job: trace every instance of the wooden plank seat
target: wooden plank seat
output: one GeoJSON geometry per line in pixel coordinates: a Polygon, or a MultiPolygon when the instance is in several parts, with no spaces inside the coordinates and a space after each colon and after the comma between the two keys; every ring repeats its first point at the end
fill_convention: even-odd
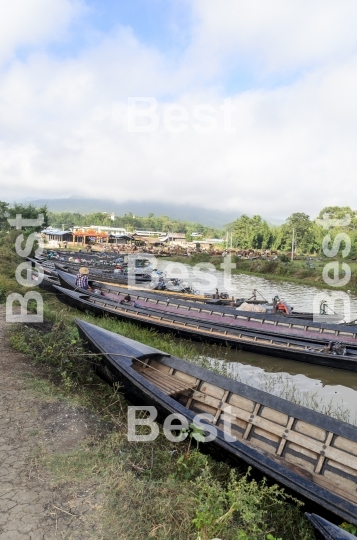
{"type": "Polygon", "coordinates": [[[170,396],[173,396],[188,390],[192,389],[192,384],[178,379],[172,375],[167,374],[150,367],[150,366],[145,367],[139,367],[135,370],[146,378],[150,382],[156,386],[165,393],[170,396]]]}

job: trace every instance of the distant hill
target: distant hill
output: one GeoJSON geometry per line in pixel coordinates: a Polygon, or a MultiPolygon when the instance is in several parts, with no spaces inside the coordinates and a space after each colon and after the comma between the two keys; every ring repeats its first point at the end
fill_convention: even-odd
{"type": "MultiPolygon", "coordinates": [[[[136,201],[117,202],[112,200],[69,197],[70,198],[50,199],[40,199],[26,202],[30,202],[36,206],[46,205],[50,211],[57,212],[77,212],[83,214],[88,214],[94,212],[102,212],[115,213],[118,217],[130,212],[141,217],[146,217],[150,212],[156,216],[165,215],[171,218],[198,223],[209,226],[220,228],[237,219],[244,212],[218,209],[211,209],[194,206],[169,203],[136,201]]],[[[266,218],[269,223],[274,224],[281,224],[284,220],[277,220],[266,218]]]]}
{"type": "Polygon", "coordinates": [[[87,214],[98,211],[103,212],[114,213],[119,216],[131,212],[135,215],[142,217],[146,217],[150,212],[157,216],[166,215],[171,218],[198,223],[209,226],[220,228],[238,218],[242,212],[236,212],[210,209],[186,205],[155,202],[143,202],[133,201],[117,202],[110,200],[75,198],[70,197],[61,199],[42,199],[31,201],[35,206],[40,206],[46,204],[50,211],[57,212],[78,212],[82,214],[87,214]]]}

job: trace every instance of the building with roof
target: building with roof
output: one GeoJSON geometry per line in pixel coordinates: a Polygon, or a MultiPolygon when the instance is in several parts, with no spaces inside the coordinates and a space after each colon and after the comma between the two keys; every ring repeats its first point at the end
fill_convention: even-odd
{"type": "Polygon", "coordinates": [[[89,226],[73,226],[71,229],[72,232],[76,233],[79,231],[85,232],[89,230],[92,231],[99,233],[105,233],[115,235],[123,234],[127,234],[127,232],[125,228],[97,225],[91,225],[89,226]]]}
{"type": "Polygon", "coordinates": [[[146,230],[135,230],[133,234],[136,236],[147,237],[160,237],[165,235],[165,233],[160,231],[146,230]]]}
{"type": "Polygon", "coordinates": [[[41,231],[41,239],[40,244],[47,247],[52,247],[56,248],[60,247],[63,242],[71,243],[73,240],[73,235],[70,230],[66,231],[61,230],[49,227],[41,231]]]}

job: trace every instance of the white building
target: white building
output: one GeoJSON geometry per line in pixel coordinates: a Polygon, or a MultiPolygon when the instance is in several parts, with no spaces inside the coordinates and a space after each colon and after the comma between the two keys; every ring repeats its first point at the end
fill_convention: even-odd
{"type": "Polygon", "coordinates": [[[104,226],[100,225],[96,226],[94,225],[90,225],[92,226],[73,226],[71,229],[74,233],[80,230],[84,232],[88,230],[93,230],[96,232],[103,232],[108,234],[109,235],[123,235],[127,234],[127,232],[125,228],[113,227],[104,226]]]}

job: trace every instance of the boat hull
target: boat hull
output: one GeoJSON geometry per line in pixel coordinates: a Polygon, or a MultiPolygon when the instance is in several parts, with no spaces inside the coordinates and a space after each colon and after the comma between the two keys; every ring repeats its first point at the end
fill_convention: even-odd
{"type": "MultiPolygon", "coordinates": [[[[259,317],[254,314],[245,314],[228,307],[220,306],[209,307],[193,301],[166,297],[164,302],[161,296],[153,292],[144,292],[131,288],[130,293],[132,300],[141,303],[142,307],[148,307],[160,311],[180,314],[184,313],[189,318],[196,318],[205,321],[210,320],[220,324],[233,324],[235,328],[239,328],[271,334],[282,335],[293,335],[309,339],[324,338],[328,341],[335,335],[339,341],[357,345],[356,335],[357,327],[343,325],[309,322],[298,319],[291,319],[275,315],[267,315],[259,317]]],[[[91,281],[92,288],[99,289],[101,295],[106,299],[116,302],[120,301],[129,291],[124,288],[95,281],[91,281]]],[[[63,272],[57,272],[62,287],[88,294],[94,293],[76,287],[76,281],[73,275],[63,272]]]]}
{"type": "Polygon", "coordinates": [[[322,517],[315,514],[304,513],[305,515],[314,527],[318,535],[318,538],[322,540],[352,540],[356,538],[356,536],[349,533],[349,532],[342,529],[336,525],[328,521],[322,517]]]}
{"type": "MultiPolygon", "coordinates": [[[[202,383],[197,388],[204,390],[208,387],[213,388],[222,388],[231,403],[233,394],[239,397],[244,403],[248,400],[256,403],[253,414],[248,421],[257,426],[261,425],[255,416],[270,410],[298,422],[315,426],[318,431],[333,432],[335,436],[357,442],[357,428],[256,389],[249,386],[216,374],[185,361],[157,351],[157,356],[145,346],[138,344],[139,349],[135,351],[135,342],[99,328],[86,322],[76,321],[81,336],[89,345],[92,351],[101,355],[110,380],[120,382],[123,391],[131,403],[144,406],[149,405],[156,407],[161,418],[171,414],[182,414],[190,424],[195,419],[195,411],[184,406],[180,398],[174,399],[152,383],[133,367],[137,359],[141,363],[145,359],[159,362],[165,373],[178,371],[202,383]]],[[[302,496],[330,511],[351,523],[357,524],[357,498],[354,503],[341,496],[336,487],[336,493],[326,488],[322,480],[315,474],[303,469],[300,463],[288,462],[277,455],[271,454],[262,447],[257,448],[253,442],[259,440],[254,438],[228,440],[221,428],[221,423],[216,423],[216,436],[209,444],[209,448],[219,452],[223,459],[228,457],[243,461],[302,496]]],[[[210,431],[208,422],[202,422],[206,433],[210,431]]],[[[283,433],[289,433],[295,424],[290,421],[289,428],[283,433]]],[[[202,392],[193,390],[193,396],[202,392]]],[[[272,428],[276,434],[278,428],[272,428]]],[[[290,434],[281,436],[289,438],[290,434]]]]}
{"type": "Polygon", "coordinates": [[[225,345],[250,352],[254,352],[271,356],[319,365],[328,367],[353,371],[357,371],[357,357],[339,356],[314,352],[305,348],[307,343],[281,337],[262,335],[258,333],[254,335],[250,332],[244,332],[240,329],[236,330],[232,328],[223,327],[215,324],[200,323],[195,320],[177,321],[177,317],[159,316],[138,308],[120,306],[114,303],[91,300],[90,296],[65,289],[56,287],[59,300],[63,301],[75,308],[99,316],[107,315],[121,320],[125,320],[164,332],[169,332],[181,337],[198,341],[225,345]],[[287,344],[295,345],[299,343],[300,349],[295,349],[287,344]]]}

